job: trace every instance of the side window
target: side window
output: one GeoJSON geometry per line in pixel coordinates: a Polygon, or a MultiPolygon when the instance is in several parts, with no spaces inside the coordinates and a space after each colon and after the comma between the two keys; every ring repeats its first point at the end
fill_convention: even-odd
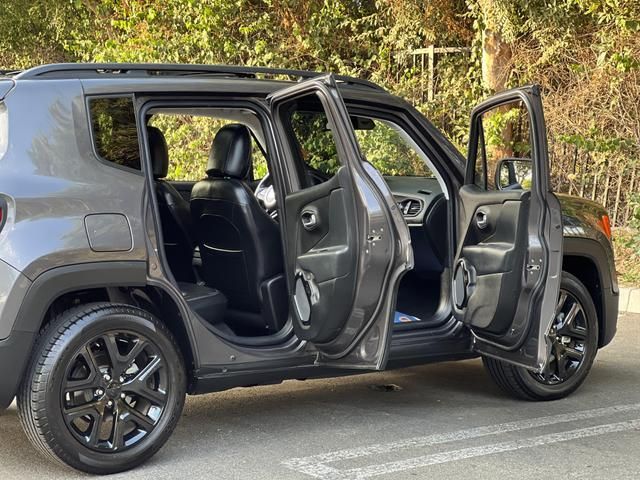
{"type": "Polygon", "coordinates": [[[352,117],[352,121],[361,151],[367,160],[384,176],[401,176],[434,177],[433,173],[429,168],[420,154],[412,144],[404,132],[396,125],[386,121],[361,117],[352,117]]]}
{"type": "Polygon", "coordinates": [[[486,160],[486,154],[485,149],[484,138],[480,130],[481,135],[478,146],[474,174],[474,184],[483,189],[487,189],[486,160]]]}
{"type": "Polygon", "coordinates": [[[132,97],[105,97],[89,99],[89,106],[93,138],[96,152],[103,159],[114,164],[137,170],[141,170],[138,135],[132,97]]]}
{"type": "Polygon", "coordinates": [[[256,181],[260,180],[266,176],[268,172],[268,165],[263,151],[258,144],[254,140],[252,147],[252,180],[256,181]]]}
{"type": "Polygon", "coordinates": [[[530,190],[532,175],[532,144],[529,114],[523,102],[514,102],[509,104],[502,105],[486,112],[480,117],[479,136],[475,161],[475,174],[474,183],[487,190],[520,189],[530,190]]]}
{"type": "MultiPolygon", "coordinates": [[[[291,113],[289,121],[299,148],[299,158],[307,169],[316,171],[330,179],[335,174],[340,166],[333,134],[328,125],[328,120],[324,111],[306,111],[294,109],[291,113]]],[[[321,106],[318,99],[317,104],[321,106]]]]}
{"type": "MultiPolygon", "coordinates": [[[[169,162],[168,173],[166,179],[172,181],[196,182],[206,177],[206,168],[212,142],[218,131],[224,126],[239,122],[231,120],[204,115],[199,115],[175,113],[155,113],[148,122],[148,124],[161,130],[167,143],[169,162]]],[[[267,162],[261,149],[255,140],[252,143],[252,180],[260,180],[267,172],[267,162]]]]}

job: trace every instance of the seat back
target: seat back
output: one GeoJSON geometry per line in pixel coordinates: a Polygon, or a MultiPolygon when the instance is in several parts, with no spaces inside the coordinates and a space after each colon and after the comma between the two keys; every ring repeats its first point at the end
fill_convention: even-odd
{"type": "Polygon", "coordinates": [[[176,280],[188,282],[195,281],[195,277],[192,265],[193,252],[195,245],[192,235],[192,227],[190,205],[169,182],[163,179],[167,176],[169,160],[167,145],[163,134],[159,129],[149,126],[148,131],[151,157],[156,188],[156,195],[160,214],[165,252],[170,268],[176,280]]]}
{"type": "MultiPolygon", "coordinates": [[[[191,209],[195,234],[199,245],[202,262],[202,277],[208,285],[224,293],[231,309],[263,315],[265,302],[287,303],[283,272],[284,264],[279,226],[262,208],[244,179],[251,164],[251,138],[248,129],[244,125],[233,124],[222,127],[213,141],[207,169],[207,178],[195,184],[191,196],[191,209]],[[272,279],[279,276],[283,279],[272,292],[272,279]]],[[[265,322],[270,329],[276,326],[267,324],[280,320],[267,318],[265,322]]]]}

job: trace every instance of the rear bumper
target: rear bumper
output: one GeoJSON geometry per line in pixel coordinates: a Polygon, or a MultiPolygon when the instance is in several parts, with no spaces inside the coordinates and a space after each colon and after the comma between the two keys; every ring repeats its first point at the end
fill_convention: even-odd
{"type": "Polygon", "coordinates": [[[20,310],[23,305],[26,293],[31,285],[30,281],[18,271],[3,261],[0,261],[0,411],[10,404],[16,393],[29,358],[32,346],[36,333],[21,331],[16,322],[20,310]]]}
{"type": "Polygon", "coordinates": [[[13,331],[9,337],[0,341],[0,410],[3,410],[9,406],[17,392],[28,362],[33,344],[37,335],[36,332],[13,331]]]}

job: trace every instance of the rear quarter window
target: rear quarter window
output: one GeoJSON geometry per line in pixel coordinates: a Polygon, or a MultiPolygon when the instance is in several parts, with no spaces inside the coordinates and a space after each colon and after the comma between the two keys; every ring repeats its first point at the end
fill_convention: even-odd
{"type": "Polygon", "coordinates": [[[96,152],[101,159],[119,166],[141,171],[141,166],[138,135],[132,97],[105,97],[103,98],[93,98],[89,100],[89,108],[94,146],[96,152]]]}

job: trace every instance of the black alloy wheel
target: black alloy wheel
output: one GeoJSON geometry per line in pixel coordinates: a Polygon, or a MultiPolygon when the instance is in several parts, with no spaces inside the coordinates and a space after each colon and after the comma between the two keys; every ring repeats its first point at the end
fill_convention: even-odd
{"type": "Polygon", "coordinates": [[[52,320],[43,328],[34,347],[30,364],[17,397],[19,418],[28,438],[38,450],[50,459],[88,473],[109,474],[134,468],[155,454],[169,438],[179,419],[184,403],[187,383],[183,356],[171,332],[165,324],[148,312],[134,306],[108,303],[94,303],[68,310],[52,320]]]}
{"type": "Polygon", "coordinates": [[[92,339],[80,348],[68,368],[61,388],[62,400],[62,412],[67,426],[76,439],[88,447],[100,451],[122,451],[135,445],[153,431],[166,406],[169,385],[164,356],[147,338],[134,332],[122,330],[108,332],[92,339]]]}
{"type": "Polygon", "coordinates": [[[589,290],[574,275],[563,271],[554,322],[550,331],[552,346],[546,369],[540,373],[533,372],[522,367],[517,367],[489,357],[483,357],[484,366],[491,377],[500,388],[512,396],[522,399],[535,401],[554,400],[566,397],[582,385],[591,369],[598,349],[599,327],[597,311],[589,290]]]}
{"type": "Polygon", "coordinates": [[[588,324],[584,308],[578,299],[569,291],[561,289],[554,322],[551,328],[549,336],[552,343],[552,347],[547,366],[544,372],[540,373],[530,372],[537,381],[549,385],[555,385],[566,381],[576,373],[586,358],[587,349],[592,348],[588,343],[588,324]]]}

